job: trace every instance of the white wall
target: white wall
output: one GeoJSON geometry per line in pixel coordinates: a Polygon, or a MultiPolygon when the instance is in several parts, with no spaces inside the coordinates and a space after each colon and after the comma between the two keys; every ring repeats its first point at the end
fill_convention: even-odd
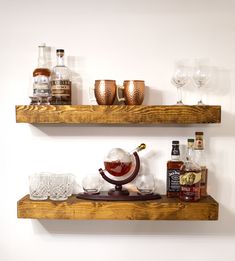
{"type": "MultiPolygon", "coordinates": [[[[235,179],[234,174],[235,122],[234,118],[235,110],[235,1],[231,0],[171,0],[134,0],[109,0],[26,1],[0,0],[1,47],[0,70],[1,79],[0,112],[1,123],[0,154],[1,163],[0,260],[4,261],[55,260],[116,260],[122,259],[149,260],[199,260],[234,260],[235,226],[235,179]],[[172,139],[178,139],[185,144],[187,137],[192,137],[197,129],[205,132],[209,171],[209,193],[220,202],[219,222],[127,221],[50,221],[24,220],[16,218],[16,202],[28,192],[28,175],[36,171],[66,171],[75,173],[79,178],[102,167],[103,156],[112,147],[122,147],[128,150],[145,141],[149,147],[142,155],[151,171],[159,181],[158,186],[160,193],[165,193],[165,164],[170,155],[170,144],[172,139]],[[125,79],[144,79],[148,88],[146,95],[145,104],[174,104],[176,100],[176,89],[169,83],[175,60],[184,58],[188,59],[205,58],[209,60],[214,72],[210,84],[205,90],[205,103],[210,104],[218,104],[222,106],[222,123],[213,125],[140,127],[34,126],[27,124],[16,124],[14,106],[18,104],[28,104],[28,92],[31,74],[37,63],[37,46],[39,42],[45,42],[53,48],[66,48],[67,62],[73,71],[77,91],[73,103],[88,104],[88,87],[92,85],[95,79],[105,78],[116,79],[119,84],[125,79]]],[[[185,92],[185,103],[196,104],[196,89],[189,85],[185,92]]]]}

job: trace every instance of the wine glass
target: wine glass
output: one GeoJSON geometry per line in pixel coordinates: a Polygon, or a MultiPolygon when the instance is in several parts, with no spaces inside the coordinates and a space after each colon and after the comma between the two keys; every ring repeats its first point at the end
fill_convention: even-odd
{"type": "Polygon", "coordinates": [[[193,70],[193,78],[192,76],[195,85],[198,87],[198,105],[204,105],[203,101],[202,100],[202,87],[206,85],[208,83],[210,76],[210,70],[209,66],[206,65],[200,62],[196,62],[196,64],[193,70]]]}
{"type": "Polygon", "coordinates": [[[175,69],[174,73],[172,77],[171,82],[177,89],[177,95],[178,97],[176,105],[184,105],[183,101],[182,100],[182,87],[184,87],[189,81],[189,71],[187,66],[181,63],[177,63],[175,69]]]}

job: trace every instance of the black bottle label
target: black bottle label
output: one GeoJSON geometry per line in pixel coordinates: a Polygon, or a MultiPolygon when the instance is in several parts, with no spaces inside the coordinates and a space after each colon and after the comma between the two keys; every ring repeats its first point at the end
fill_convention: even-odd
{"type": "Polygon", "coordinates": [[[171,155],[177,156],[175,155],[179,156],[180,155],[179,146],[177,145],[173,145],[172,148],[171,155]]]}
{"type": "Polygon", "coordinates": [[[167,188],[168,192],[179,192],[180,190],[180,170],[175,169],[171,169],[167,171],[167,188]]]}

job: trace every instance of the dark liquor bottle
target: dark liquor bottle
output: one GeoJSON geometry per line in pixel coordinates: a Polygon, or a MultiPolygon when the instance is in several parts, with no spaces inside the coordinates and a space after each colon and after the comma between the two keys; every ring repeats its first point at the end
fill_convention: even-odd
{"type": "Polygon", "coordinates": [[[188,139],[188,144],[186,160],[182,166],[180,172],[180,199],[183,201],[187,201],[191,202],[198,201],[200,198],[200,190],[201,174],[201,170],[200,166],[196,163],[195,163],[193,159],[193,155],[194,139],[188,139]]]}
{"type": "Polygon", "coordinates": [[[172,159],[167,162],[167,197],[177,197],[179,196],[180,188],[180,184],[179,180],[180,176],[180,170],[183,164],[183,161],[180,160],[180,156],[179,141],[172,141],[172,145],[171,158],[172,159]]]}
{"type": "Polygon", "coordinates": [[[71,85],[71,73],[69,69],[69,68],[64,65],[64,50],[62,49],[58,49],[56,50],[57,60],[57,65],[53,68],[51,78],[51,100],[51,104],[56,105],[71,105],[71,98],[72,94],[71,85]]]}
{"type": "Polygon", "coordinates": [[[38,57],[38,64],[37,68],[33,71],[33,97],[30,97],[32,101],[31,103],[34,104],[36,103],[41,104],[49,104],[50,96],[50,76],[51,72],[49,68],[48,67],[46,57],[46,45],[43,43],[38,46],[39,50],[38,57]]]}
{"type": "Polygon", "coordinates": [[[203,132],[195,132],[195,136],[194,153],[194,157],[195,161],[201,168],[201,196],[203,197],[207,196],[207,184],[208,174],[208,170],[206,166],[206,160],[204,148],[203,132]]]}

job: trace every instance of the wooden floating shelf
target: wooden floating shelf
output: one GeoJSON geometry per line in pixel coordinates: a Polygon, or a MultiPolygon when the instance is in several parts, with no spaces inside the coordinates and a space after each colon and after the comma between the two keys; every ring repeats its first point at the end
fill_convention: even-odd
{"type": "Polygon", "coordinates": [[[221,123],[221,106],[179,106],[175,105],[171,106],[159,106],[155,105],[151,106],[140,105],[136,106],[116,105],[107,106],[103,105],[59,105],[55,106],[51,105],[16,105],[16,123],[49,124],[59,124],[57,123],[73,124],[125,124],[123,125],[132,124],[152,125],[157,124],[192,124],[215,123],[221,123]]]}
{"type": "Polygon", "coordinates": [[[164,196],[160,199],[156,200],[140,201],[120,201],[116,202],[106,201],[95,201],[78,199],[74,195],[67,200],[61,202],[48,200],[42,201],[33,201],[29,199],[29,195],[27,195],[17,202],[17,212],[18,218],[47,219],[59,219],[82,220],[218,220],[218,210],[219,206],[217,202],[210,196],[202,199],[198,202],[182,202],[178,199],[172,198],[168,198],[164,196]]]}

